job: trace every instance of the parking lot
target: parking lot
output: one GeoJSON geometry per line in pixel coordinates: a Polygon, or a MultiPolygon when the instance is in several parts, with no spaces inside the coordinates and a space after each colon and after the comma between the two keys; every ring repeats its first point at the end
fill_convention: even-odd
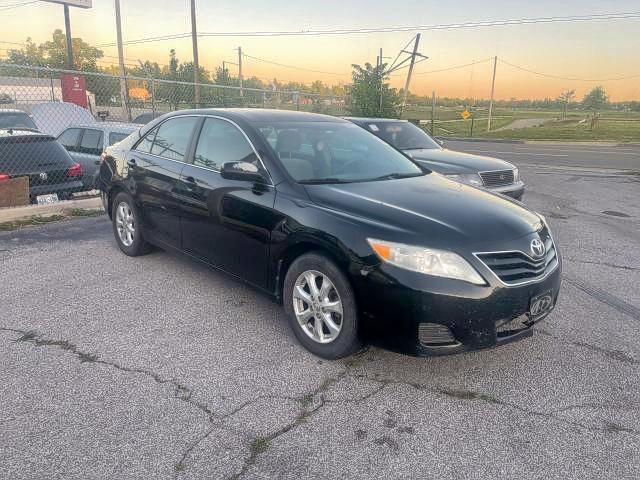
{"type": "Polygon", "coordinates": [[[323,361],[311,355],[298,344],[285,321],[283,310],[263,295],[226,276],[159,250],[145,257],[127,258],[117,248],[107,216],[67,221],[0,234],[0,399],[0,454],[3,478],[422,478],[455,479],[489,478],[640,479],[640,182],[640,147],[522,145],[476,142],[448,142],[448,147],[504,158],[520,166],[527,187],[524,202],[547,216],[564,259],[564,281],[557,309],[529,339],[492,350],[438,358],[412,358],[373,347],[343,361],[323,361]]]}

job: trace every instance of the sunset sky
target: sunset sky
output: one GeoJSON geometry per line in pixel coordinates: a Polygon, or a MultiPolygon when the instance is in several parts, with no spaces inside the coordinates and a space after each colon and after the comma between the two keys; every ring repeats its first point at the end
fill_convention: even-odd
{"type": "MultiPolygon", "coordinates": [[[[502,99],[556,97],[565,88],[576,89],[579,98],[595,85],[602,84],[614,100],[640,99],[640,78],[616,81],[601,80],[640,74],[640,19],[494,27],[423,32],[420,51],[431,58],[417,66],[411,90],[419,94],[484,98],[489,97],[492,63],[488,61],[464,68],[437,73],[426,72],[487,59],[495,55],[511,63],[536,71],[558,76],[594,80],[586,81],[548,78],[517,70],[503,63],[497,65],[496,97],[502,99]]],[[[202,32],[225,31],[325,29],[448,23],[533,17],[640,11],[639,0],[569,0],[560,2],[556,0],[428,1],[299,0],[295,2],[255,0],[226,1],[197,0],[198,30],[202,32]]],[[[240,45],[247,54],[281,63],[335,74],[309,72],[280,67],[245,59],[245,76],[309,82],[319,79],[329,84],[349,83],[351,63],[374,62],[380,46],[385,54],[395,56],[415,32],[299,37],[212,37],[199,39],[201,65],[211,71],[224,60],[237,61],[236,47],[240,45]]],[[[189,0],[121,0],[124,40],[190,31],[189,0]]],[[[0,42],[22,42],[28,36],[38,43],[48,39],[55,28],[64,28],[62,6],[41,2],[3,11],[1,6],[15,4],[19,0],[0,0],[0,21],[3,25],[0,42]]],[[[71,9],[72,33],[93,44],[116,42],[113,0],[95,0],[91,10],[71,9]]],[[[166,65],[170,48],[175,48],[181,61],[191,61],[191,39],[174,40],[124,46],[127,63],[148,59],[166,65]]],[[[116,62],[116,47],[103,47],[106,57],[102,65],[116,62]]],[[[394,86],[401,87],[404,81],[405,70],[391,80],[394,86]]],[[[3,49],[15,47],[7,43],[0,43],[3,49]]]]}

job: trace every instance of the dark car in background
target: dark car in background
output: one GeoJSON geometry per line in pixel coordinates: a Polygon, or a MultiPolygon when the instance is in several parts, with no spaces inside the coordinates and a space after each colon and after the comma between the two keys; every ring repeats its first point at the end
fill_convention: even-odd
{"type": "Polygon", "coordinates": [[[38,130],[37,126],[31,117],[26,113],[20,110],[14,109],[0,109],[0,129],[27,129],[36,131],[38,130]]]}
{"type": "Polygon", "coordinates": [[[97,122],[89,124],[73,125],[67,128],[58,136],[58,140],[69,153],[72,159],[82,165],[83,171],[83,183],[86,190],[94,189],[100,162],[100,157],[107,147],[119,142],[141,127],[139,125],[127,123],[109,122],[97,122]]]}
{"type": "Polygon", "coordinates": [[[73,193],[84,190],[82,181],[83,171],[80,164],[72,160],[68,153],[56,139],[48,135],[30,130],[6,129],[0,129],[0,179],[23,177],[29,177],[29,195],[32,203],[36,202],[39,196],[54,194],[61,200],[70,198],[73,193]]]}
{"type": "Polygon", "coordinates": [[[153,245],[182,254],[241,279],[283,302],[289,323],[299,341],[310,351],[325,358],[338,358],[354,352],[365,340],[417,355],[440,355],[500,345],[532,334],[532,326],[553,311],[560,287],[561,261],[546,219],[521,204],[420,168],[414,161],[374,135],[348,121],[319,114],[255,109],[205,109],[173,112],[144,127],[124,141],[108,149],[100,170],[101,193],[119,249],[128,256],[144,255],[153,245]]]}
{"type": "Polygon", "coordinates": [[[522,199],[525,187],[523,182],[520,178],[518,168],[506,161],[490,157],[470,154],[446,149],[420,128],[408,121],[390,119],[345,117],[350,121],[379,137],[410,156],[421,165],[457,181],[509,196],[518,200],[522,199]]]}
{"type": "Polygon", "coordinates": [[[135,117],[132,121],[133,123],[141,125],[144,125],[159,117],[163,115],[163,113],[159,112],[145,112],[135,117]]]}

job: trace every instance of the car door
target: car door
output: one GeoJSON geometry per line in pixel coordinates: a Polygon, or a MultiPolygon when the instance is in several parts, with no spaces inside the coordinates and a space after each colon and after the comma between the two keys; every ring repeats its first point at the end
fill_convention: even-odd
{"type": "Polygon", "coordinates": [[[82,132],[82,128],[76,128],[72,127],[65,130],[59,135],[57,139],[68,152],[72,159],[76,162],[81,163],[75,158],[78,154],[78,148],[80,137],[82,132]]]}
{"type": "Polygon", "coordinates": [[[176,248],[181,248],[179,188],[180,176],[195,127],[201,117],[195,116],[171,117],[149,132],[136,145],[127,155],[128,175],[133,187],[136,203],[140,210],[143,231],[151,240],[176,248]]]}
{"type": "Polygon", "coordinates": [[[94,188],[96,174],[99,168],[99,162],[100,156],[103,151],[104,135],[104,131],[96,129],[86,128],[82,130],[79,143],[75,153],[71,156],[75,161],[81,164],[83,171],[83,182],[86,188],[90,189],[94,188]]]}
{"type": "Polygon", "coordinates": [[[186,252],[208,263],[240,277],[257,286],[266,288],[270,234],[279,218],[274,212],[275,188],[271,185],[222,178],[219,172],[225,162],[242,161],[255,163],[268,176],[256,152],[246,136],[238,126],[226,119],[215,117],[205,117],[196,142],[190,164],[183,168],[181,179],[182,215],[181,221],[183,248],[186,252]]]}

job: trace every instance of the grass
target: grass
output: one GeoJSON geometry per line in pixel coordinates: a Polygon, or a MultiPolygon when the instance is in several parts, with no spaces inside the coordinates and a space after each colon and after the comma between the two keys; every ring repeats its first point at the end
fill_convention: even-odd
{"type": "Polygon", "coordinates": [[[48,216],[34,216],[24,219],[0,223],[0,231],[10,231],[17,230],[70,219],[70,218],[87,217],[93,217],[105,214],[104,210],[94,210],[74,208],[67,211],[62,215],[57,214],[48,216]]]}

